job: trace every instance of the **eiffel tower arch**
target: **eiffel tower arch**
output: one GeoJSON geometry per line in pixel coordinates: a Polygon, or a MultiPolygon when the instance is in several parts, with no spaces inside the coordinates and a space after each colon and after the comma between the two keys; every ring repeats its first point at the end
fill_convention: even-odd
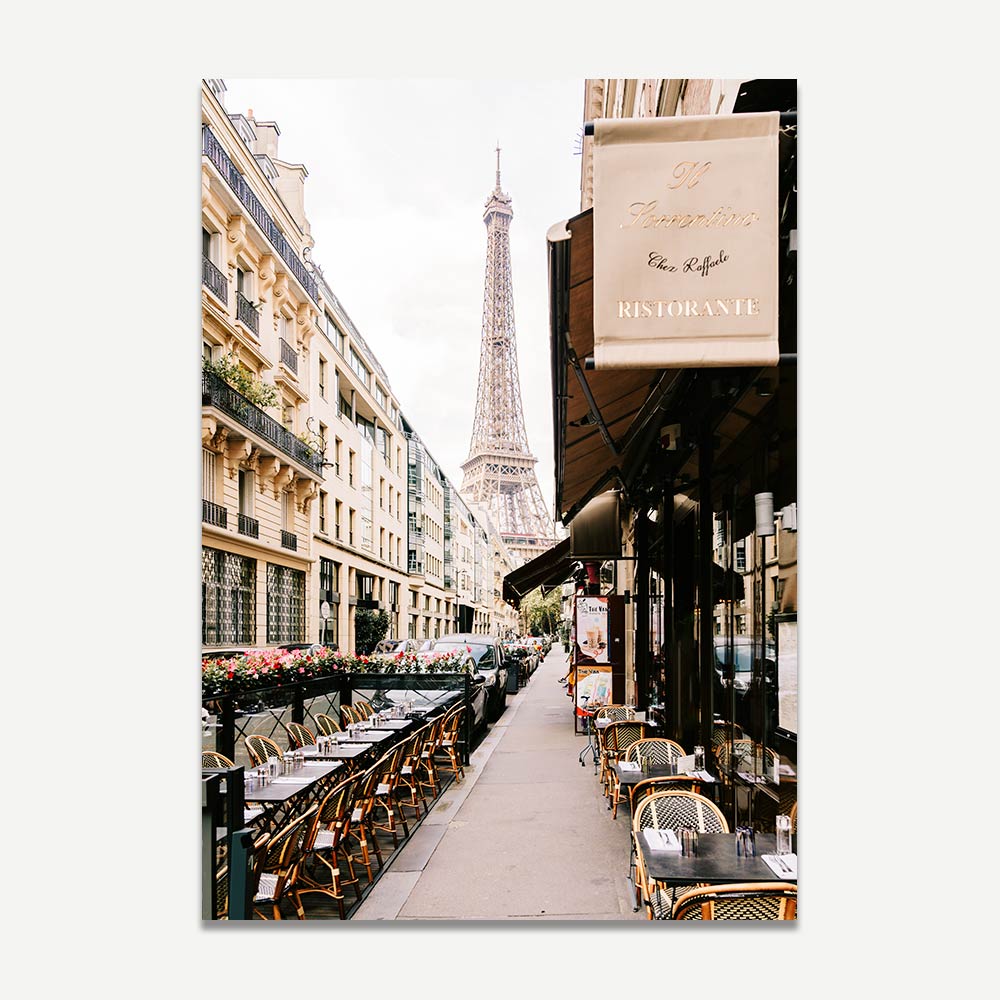
{"type": "Polygon", "coordinates": [[[460,491],[467,502],[487,509],[504,542],[519,565],[554,545],[557,538],[535,474],[536,458],[530,453],[524,423],[517,357],[512,288],[509,229],[513,214],[510,196],[502,192],[500,184],[500,151],[497,147],[496,184],[485,205],[484,222],[488,232],[480,362],[476,406],[469,456],[462,466],[464,480],[460,491]]]}

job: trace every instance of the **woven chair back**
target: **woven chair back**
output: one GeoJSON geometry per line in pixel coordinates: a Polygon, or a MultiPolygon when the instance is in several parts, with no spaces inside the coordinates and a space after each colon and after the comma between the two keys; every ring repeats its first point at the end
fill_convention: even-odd
{"type": "Polygon", "coordinates": [[[371,703],[363,699],[353,702],[354,710],[360,721],[364,721],[371,717],[374,712],[374,708],[371,703]]]}
{"type": "Polygon", "coordinates": [[[614,756],[621,755],[637,741],[646,737],[647,727],[645,722],[625,721],[621,722],[613,722],[604,729],[604,744],[608,753],[614,756]]]}
{"type": "Polygon", "coordinates": [[[335,718],[327,714],[319,713],[314,716],[315,721],[321,733],[326,736],[342,731],[342,726],[335,718]]]}
{"type": "Polygon", "coordinates": [[[249,755],[254,765],[258,766],[264,763],[271,757],[277,757],[279,761],[283,759],[283,754],[278,744],[265,735],[255,734],[245,738],[244,742],[249,755]]]}
{"type": "Polygon", "coordinates": [[[623,705],[606,705],[599,709],[595,716],[595,721],[601,719],[608,719],[612,721],[629,721],[630,709],[623,705]]]}
{"type": "Polygon", "coordinates": [[[291,821],[268,842],[262,853],[260,864],[260,872],[277,874],[279,878],[276,894],[281,892],[282,879],[288,877],[302,858],[306,848],[308,835],[311,829],[313,816],[318,807],[314,805],[291,821]]]}
{"type": "Polygon", "coordinates": [[[667,775],[656,777],[650,777],[639,781],[629,788],[629,800],[634,811],[635,805],[648,795],[662,791],[679,790],[697,793],[701,792],[702,783],[700,779],[686,775],[667,775]]]}
{"type": "Polygon", "coordinates": [[[443,730],[444,737],[453,741],[457,740],[465,710],[464,704],[451,712],[446,718],[443,730]]]}
{"type": "MultiPolygon", "coordinates": [[[[737,770],[744,769],[744,762],[748,760],[752,762],[756,751],[760,745],[749,739],[742,738],[735,741],[731,744],[725,743],[716,748],[716,758],[720,768],[724,772],[728,772],[730,765],[730,753],[736,757],[737,770]]],[[[764,764],[765,771],[771,772],[777,764],[779,758],[775,751],[770,748],[764,748],[765,759],[764,764]]]]}
{"type": "Polygon", "coordinates": [[[704,796],[693,792],[680,790],[669,790],[654,793],[643,798],[636,806],[633,819],[633,829],[636,833],[648,827],[677,830],[689,827],[704,833],[729,833],[728,824],[720,809],[710,800],[704,796]]]}
{"type": "Polygon", "coordinates": [[[796,919],[797,899],[797,887],[790,883],[741,883],[696,888],[681,895],[674,904],[673,920],[717,920],[728,919],[755,920],[785,920],[796,919]]]}
{"type": "Polygon", "coordinates": [[[361,776],[353,775],[338,784],[322,799],[318,806],[317,817],[318,826],[329,829],[333,829],[344,824],[349,817],[352,810],[356,790],[361,776]]]}
{"type": "Polygon", "coordinates": [[[309,746],[315,743],[315,736],[308,727],[295,722],[284,725],[289,736],[290,746],[294,750],[305,746],[309,746]]]}
{"type": "Polygon", "coordinates": [[[713,725],[712,743],[711,743],[713,750],[728,742],[731,736],[735,739],[740,739],[744,738],[744,733],[741,727],[736,724],[725,723],[713,725]]]}
{"type": "Polygon", "coordinates": [[[672,762],[685,755],[683,747],[674,741],[666,738],[651,737],[638,740],[627,748],[623,759],[627,761],[637,761],[639,753],[650,758],[654,765],[664,765],[672,762]]]}
{"type": "Polygon", "coordinates": [[[235,767],[234,762],[227,757],[219,753],[212,751],[202,751],[202,768],[214,769],[221,768],[230,768],[235,767]]]}
{"type": "Polygon", "coordinates": [[[351,724],[361,721],[353,707],[348,705],[342,705],[340,708],[342,723],[344,727],[351,724]]]}

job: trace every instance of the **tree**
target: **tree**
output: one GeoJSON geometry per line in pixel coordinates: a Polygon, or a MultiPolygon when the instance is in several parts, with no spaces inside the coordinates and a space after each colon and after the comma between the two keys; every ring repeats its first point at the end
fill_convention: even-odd
{"type": "Polygon", "coordinates": [[[355,654],[360,655],[367,655],[371,653],[379,642],[386,636],[389,626],[389,616],[386,611],[357,608],[355,612],[355,654]]]}
{"type": "Polygon", "coordinates": [[[522,617],[526,624],[527,632],[532,635],[551,634],[555,633],[561,619],[561,594],[558,588],[543,596],[540,588],[529,593],[522,602],[522,617]]]}

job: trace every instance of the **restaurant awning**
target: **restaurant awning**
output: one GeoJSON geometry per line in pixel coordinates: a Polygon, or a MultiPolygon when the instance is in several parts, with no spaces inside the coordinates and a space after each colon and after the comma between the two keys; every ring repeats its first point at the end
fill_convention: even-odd
{"type": "Polygon", "coordinates": [[[524,564],[505,576],[503,584],[503,599],[517,607],[525,596],[538,587],[552,587],[567,581],[572,575],[577,562],[570,556],[570,539],[567,538],[529,562],[524,564]]]}

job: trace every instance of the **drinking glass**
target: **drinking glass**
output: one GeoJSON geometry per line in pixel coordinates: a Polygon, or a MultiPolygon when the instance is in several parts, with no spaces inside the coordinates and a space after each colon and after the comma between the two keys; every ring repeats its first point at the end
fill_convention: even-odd
{"type": "Polygon", "coordinates": [[[697,745],[693,747],[694,761],[694,770],[704,770],[705,766],[705,757],[704,746],[697,745]]]}
{"type": "Polygon", "coordinates": [[[698,833],[694,828],[686,827],[681,829],[680,833],[681,847],[681,855],[687,857],[696,856],[698,852],[698,833]]]}
{"type": "Polygon", "coordinates": [[[776,815],[776,854],[780,855],[792,853],[791,834],[791,819],[789,815],[783,814],[776,815]]]}

